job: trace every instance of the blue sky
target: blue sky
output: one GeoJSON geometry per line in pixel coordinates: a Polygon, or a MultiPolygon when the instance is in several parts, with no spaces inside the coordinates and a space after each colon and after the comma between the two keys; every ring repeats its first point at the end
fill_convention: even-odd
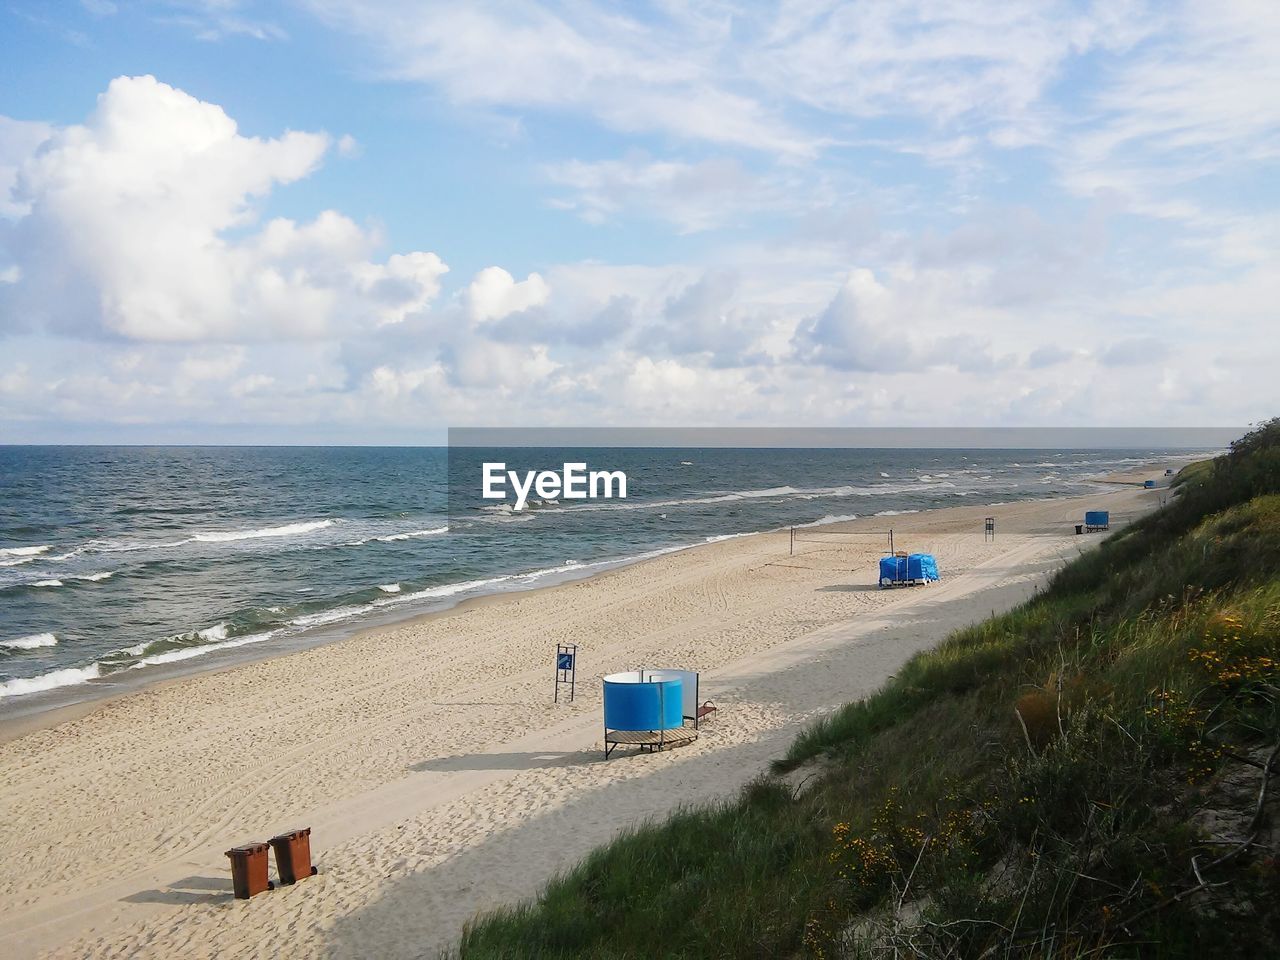
{"type": "Polygon", "coordinates": [[[1240,425],[1275,413],[1279,115],[1280,7],[1242,0],[1213,5],[962,0],[879,3],[430,4],[379,0],[135,0],[50,4],[10,0],[0,11],[0,441],[433,442],[447,425],[981,425],[1240,425]]]}

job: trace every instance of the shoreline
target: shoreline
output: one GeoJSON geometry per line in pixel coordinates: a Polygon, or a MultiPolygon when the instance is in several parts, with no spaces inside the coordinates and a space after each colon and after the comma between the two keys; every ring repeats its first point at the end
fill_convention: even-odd
{"type": "MultiPolygon", "coordinates": [[[[544,880],[629,824],[667,813],[674,804],[723,796],[756,775],[812,717],[874,690],[910,656],[956,628],[1026,599],[1065,561],[1101,538],[1073,536],[1071,525],[1086,506],[1110,508],[1116,528],[1157,506],[1162,490],[1121,489],[1079,497],[959,506],[893,517],[899,547],[934,551],[944,572],[940,585],[884,591],[874,584],[879,537],[813,537],[789,556],[786,530],[711,543],[557,585],[482,597],[312,649],[157,685],[90,706],[84,714],[1,743],[0,888],[11,908],[0,922],[0,950],[14,956],[217,956],[265,950],[303,956],[419,956],[451,943],[473,912],[534,893],[544,880]],[[640,665],[696,668],[721,712],[693,745],[659,754],[600,756],[599,676],[640,665]],[[319,877],[244,904],[230,900],[224,849],[301,825],[311,826],[319,877]],[[561,639],[580,643],[577,700],[552,705],[549,651],[561,639]],[[982,516],[997,515],[996,542],[984,542],[982,516]]],[[[830,525],[823,534],[885,526],[882,517],[830,525]]]]}
{"type": "MultiPolygon", "coordinates": [[[[606,578],[613,574],[665,557],[703,548],[732,539],[779,535],[789,528],[727,535],[715,539],[650,551],[633,557],[583,564],[581,574],[568,569],[546,577],[544,582],[443,600],[431,609],[399,614],[391,612],[356,622],[318,627],[273,644],[250,645],[211,651],[206,658],[195,658],[147,667],[145,672],[124,671],[72,685],[13,697],[9,706],[0,700],[0,744],[92,713],[96,708],[143,692],[179,684],[188,679],[220,674],[256,664],[287,658],[304,652],[353,641],[385,631],[483,607],[512,598],[556,590],[564,586],[606,578]],[[125,689],[96,692],[116,685],[125,689]]],[[[838,526],[853,521],[837,521],[813,526],[838,526]]]]}
{"type": "MultiPolygon", "coordinates": [[[[551,575],[544,583],[478,593],[412,613],[388,613],[360,621],[321,627],[273,642],[214,650],[204,657],[194,657],[171,664],[157,664],[136,672],[128,670],[64,687],[0,699],[0,744],[91,714],[99,707],[149,690],[167,687],[193,677],[216,675],[258,663],[294,656],[298,653],[355,640],[385,630],[389,630],[457,612],[465,612],[496,601],[556,589],[565,585],[590,581],[667,556],[705,548],[728,539],[764,537],[785,533],[789,530],[832,528],[830,532],[891,517],[920,517],[954,510],[1005,507],[1015,504],[1086,499],[1093,493],[1069,497],[1032,498],[917,510],[881,512],[848,520],[820,521],[767,530],[730,534],[684,545],[644,552],[638,556],[590,563],[579,576],[570,570],[551,575]]],[[[1092,482],[1141,488],[1142,480],[1155,469],[1179,469],[1192,461],[1171,460],[1128,471],[1112,472],[1092,482]]]]}

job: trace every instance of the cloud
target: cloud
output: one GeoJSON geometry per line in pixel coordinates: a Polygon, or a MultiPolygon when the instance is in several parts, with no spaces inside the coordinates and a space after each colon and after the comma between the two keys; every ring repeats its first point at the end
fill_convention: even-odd
{"type": "Polygon", "coordinates": [[[1074,352],[1063,349],[1055,345],[1045,345],[1031,351],[1028,357],[1027,366],[1032,369],[1044,369],[1068,362],[1078,356],[1074,352]]]}
{"type": "Polygon", "coordinates": [[[658,322],[636,332],[633,342],[636,351],[653,353],[662,348],[677,356],[707,353],[713,366],[729,366],[742,364],[765,328],[761,313],[742,308],[738,303],[740,295],[740,278],[736,271],[713,268],[666,300],[658,322]]]}
{"type": "MultiPolygon", "coordinates": [[[[1265,176],[1280,155],[1280,101],[1271,92],[1280,86],[1280,6],[1254,0],[1229,0],[1213,5],[1186,3],[1161,8],[1147,41],[1126,57],[1106,66],[1086,104],[1084,120],[1057,151],[1066,185],[1080,195],[1113,189],[1134,209],[1151,216],[1188,220],[1215,234],[1222,224],[1202,198],[1206,185],[1217,184],[1241,197],[1241,209],[1250,210],[1249,191],[1241,188],[1240,177],[1265,176]]],[[[1212,206],[1221,206],[1224,195],[1218,193],[1212,206]]]]}
{"type": "Polygon", "coordinates": [[[918,371],[937,366],[950,366],[963,371],[990,370],[998,363],[985,342],[968,334],[928,335],[937,319],[917,312],[924,304],[909,291],[894,290],[882,284],[869,269],[855,269],[825,309],[801,322],[792,341],[799,359],[843,370],[870,373],[918,371]]]}
{"type": "Polygon", "coordinates": [[[1035,105],[1067,59],[1090,47],[1114,47],[1137,39],[1130,18],[1107,13],[1107,5],[1087,5],[1083,11],[1069,4],[999,0],[963,0],[959,3],[913,0],[894,4],[811,3],[785,6],[761,39],[743,55],[748,68],[761,86],[811,107],[845,117],[915,116],[937,125],[969,122],[980,128],[998,126],[1006,137],[1010,128],[1035,119],[1035,105]]]}
{"type": "Polygon", "coordinates": [[[427,4],[396,0],[308,0],[308,7],[333,27],[368,40],[387,75],[429,85],[454,104],[518,113],[533,109],[588,117],[608,128],[630,134],[658,133],[687,141],[758,150],[793,159],[813,156],[827,146],[855,139],[858,122],[892,116],[925,123],[925,129],[900,128],[902,148],[949,163],[985,142],[1009,145],[1052,142],[1056,119],[1042,102],[1072,59],[1092,51],[1123,52],[1151,32],[1154,17],[1144,3],[1019,0],[918,0],[889,4],[818,2],[780,4],[772,10],[744,10],[718,4],[656,3],[619,7],[601,3],[427,4]],[[942,127],[971,130],[948,137],[941,148],[930,134],[942,127]]]}
{"type": "MultiPolygon", "coordinates": [[[[410,133],[424,92],[462,119],[448,137],[507,135],[491,164],[412,183],[371,183],[385,165],[378,127],[332,119],[335,136],[278,125],[251,137],[223,109],[146,77],[115,80],[80,126],[0,121],[0,423],[45,425],[47,440],[69,424],[189,424],[189,439],[214,424],[245,424],[243,438],[422,442],[423,430],[453,422],[714,423],[1085,423],[1245,421],[1264,414],[1277,352],[1269,334],[1280,285],[1272,254],[1280,237],[1266,171],[1274,158],[1276,117],[1263,89],[1274,16],[1225,0],[1221,22],[1188,6],[1017,0],[910,0],[895,4],[786,3],[766,10],[672,3],[608,7],[600,3],[419,5],[402,0],[303,0],[328,22],[375,51],[377,79],[411,83],[413,107],[387,121],[410,133]],[[317,190],[352,190],[389,214],[409,188],[426,204],[481,177],[499,201],[515,263],[491,267],[492,223],[389,249],[378,226],[323,206],[295,212],[317,190]],[[333,154],[345,158],[335,177],[314,177],[333,154]],[[469,268],[451,276],[434,246],[469,268]]],[[[160,7],[219,37],[254,11],[230,0],[160,7]]],[[[416,221],[445,232],[445,215],[416,221]]]]}
{"type": "Polygon", "coordinates": [[[476,322],[500,320],[511,314],[524,311],[545,303],[550,295],[550,287],[538,273],[532,273],[523,281],[518,282],[505,270],[497,266],[484,269],[477,274],[468,288],[466,297],[470,316],[476,322]]]}
{"type": "Polygon", "coordinates": [[[190,32],[196,39],[207,42],[217,42],[229,37],[242,36],[258,40],[287,40],[287,34],[282,28],[273,22],[246,16],[240,12],[244,5],[240,0],[163,0],[163,4],[175,12],[157,18],[162,22],[178,26],[190,32]]]}
{"type": "Polygon", "coordinates": [[[20,165],[6,203],[19,217],[0,239],[19,280],[0,288],[0,330],[39,329],[79,336],[111,336],[147,342],[324,337],[400,321],[435,298],[447,267],[432,253],[397,254],[380,263],[371,259],[380,237],[333,210],[306,222],[275,218],[253,232],[258,206],[276,187],[298,181],[316,169],[331,145],[327,134],[290,131],[273,140],[243,136],[221,107],[198,100],[149,76],[112,80],[86,124],[54,130],[20,165]]]}
{"type": "Polygon", "coordinates": [[[731,19],[673,5],[651,7],[633,14],[603,5],[583,4],[563,12],[545,4],[505,5],[491,3],[425,4],[400,0],[310,0],[308,6],[331,26],[370,40],[392,77],[436,86],[453,103],[504,110],[535,108],[587,114],[608,128],[628,133],[663,132],[682,138],[796,155],[811,153],[818,138],[800,135],[761,99],[717,78],[713,65],[732,37],[731,19]]]}
{"type": "Polygon", "coordinates": [[[535,310],[511,314],[505,319],[485,324],[486,335],[494,340],[513,343],[535,343],[573,347],[596,347],[620,337],[638,324],[638,302],[634,296],[619,294],[609,298],[605,304],[577,304],[559,302],[555,310],[535,310]]]}
{"type": "Polygon", "coordinates": [[[1169,355],[1170,349],[1166,343],[1153,337],[1140,337],[1118,341],[1101,352],[1097,358],[1103,366],[1116,367],[1144,365],[1158,363],[1169,355]]]}
{"type": "Polygon", "coordinates": [[[692,163],[652,160],[640,153],[620,160],[588,162],[574,160],[548,167],[547,174],[554,183],[573,189],[572,197],[555,201],[556,205],[576,212],[588,223],[601,224],[623,213],[666,221],[683,233],[694,233],[745,220],[750,214],[784,205],[784,185],[751,174],[734,158],[718,158],[692,163]]]}
{"type": "Polygon", "coordinates": [[[29,205],[14,197],[13,193],[21,165],[35,152],[38,147],[52,136],[54,129],[52,125],[40,122],[22,121],[0,116],[0,218],[17,218],[29,212],[29,205]]]}

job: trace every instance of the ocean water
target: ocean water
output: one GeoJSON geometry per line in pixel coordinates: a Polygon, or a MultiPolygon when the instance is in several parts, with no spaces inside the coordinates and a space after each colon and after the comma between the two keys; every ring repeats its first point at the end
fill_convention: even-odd
{"type": "MultiPolygon", "coordinates": [[[[366,624],[441,608],[468,596],[545,584],[712,539],[794,525],[947,506],[1082,494],[1099,488],[1099,475],[1186,453],[1154,450],[825,450],[629,449],[543,452],[546,462],[585,460],[594,468],[623,469],[628,475],[628,499],[537,503],[521,514],[479,498],[479,474],[468,498],[455,493],[449,504],[447,450],[432,448],[0,447],[0,703],[71,687],[90,695],[109,677],[141,678],[168,664],[204,665],[249,647],[266,654],[302,640],[342,634],[366,624]]],[[[483,459],[521,459],[517,451],[483,451],[483,459]]]]}

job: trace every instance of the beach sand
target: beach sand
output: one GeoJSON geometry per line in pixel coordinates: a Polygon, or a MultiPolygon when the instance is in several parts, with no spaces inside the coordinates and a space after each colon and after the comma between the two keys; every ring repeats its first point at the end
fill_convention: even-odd
{"type": "MultiPolygon", "coordinates": [[[[1100,537],[1073,535],[1085,509],[1109,509],[1117,527],[1158,504],[1167,492],[1121,486],[1083,498],[949,509],[798,530],[794,557],[786,531],[720,541],[556,587],[486,599],[307,651],[160,685],[102,703],[81,715],[0,743],[0,898],[0,955],[80,957],[420,957],[454,944],[466,920],[478,911],[535,894],[545,880],[624,828],[688,803],[726,796],[766,769],[806,721],[872,691],[913,655],[960,627],[1027,599],[1056,568],[1100,537]],[[721,708],[689,747],[650,756],[621,748],[606,763],[601,748],[600,676],[643,666],[702,670],[702,694],[721,708]],[[232,900],[225,849],[297,826],[310,826],[318,876],[244,902],[232,900]],[[933,552],[943,572],[941,584],[883,591],[876,588],[876,563],[891,525],[897,549],[933,552]],[[579,644],[578,695],[573,703],[552,704],[552,657],[558,641],[579,644]],[[983,517],[997,517],[995,542],[984,540],[983,517]]],[[[1163,463],[1143,475],[1164,479],[1163,463]]]]}

